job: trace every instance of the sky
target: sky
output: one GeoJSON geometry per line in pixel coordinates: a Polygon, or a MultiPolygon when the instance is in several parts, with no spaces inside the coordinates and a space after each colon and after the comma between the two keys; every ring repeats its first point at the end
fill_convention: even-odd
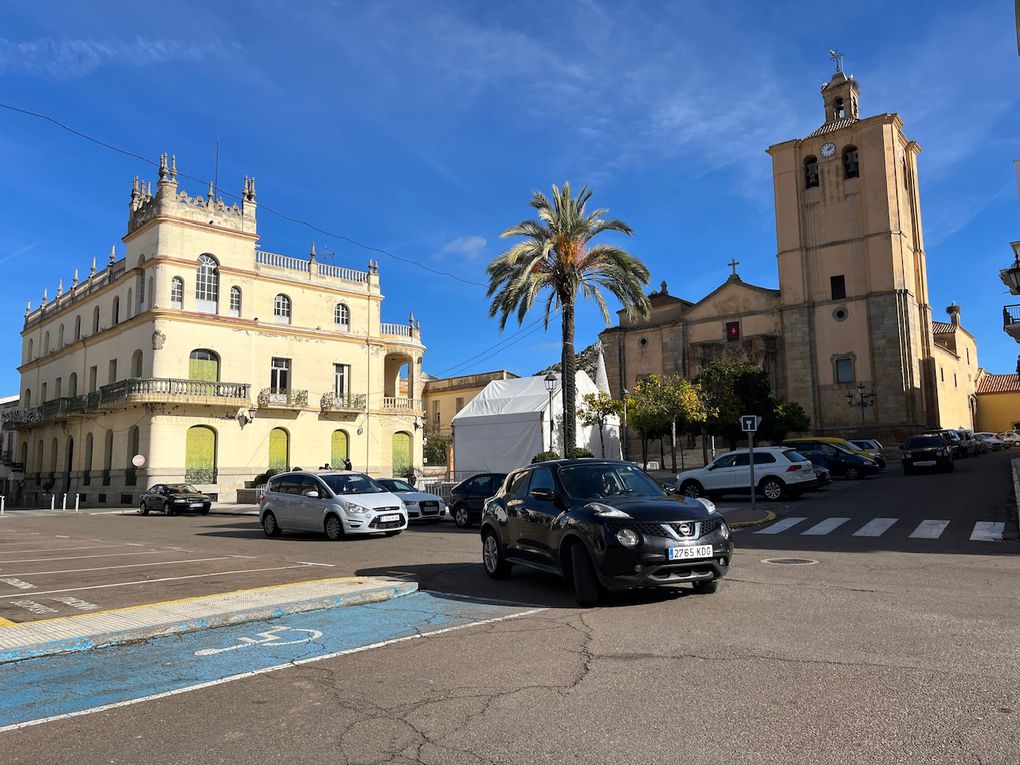
{"type": "MultiPolygon", "coordinates": [[[[531,215],[530,194],[565,181],[594,188],[593,203],[630,223],[635,235],[621,243],[649,266],[654,289],[665,279],[671,294],[698,301],[725,280],[733,257],[745,282],[778,288],[770,145],[809,134],[824,121],[819,86],[831,77],[830,47],[845,51],[845,68],[860,82],[862,115],[897,112],[920,146],[919,177],[933,319],[953,300],[962,306],[962,323],[977,336],[981,365],[992,372],[1014,372],[1019,348],[1001,329],[1001,306],[1013,302],[997,275],[1013,261],[1009,241],[1020,239],[1020,204],[1013,161],[1020,157],[1020,96],[1013,2],[832,2],[519,0],[515,2],[284,2],[64,3],[0,0],[0,103],[49,116],[106,144],[155,161],[162,152],[175,153],[181,174],[210,179],[219,139],[218,185],[225,194],[240,194],[243,175],[257,178],[260,248],[303,258],[314,240],[320,258],[364,271],[371,257],[380,261],[384,322],[419,318],[427,350],[423,368],[436,377],[501,369],[529,375],[559,358],[559,325],[498,328],[488,317],[485,266],[510,244],[499,233],[531,215]],[[270,212],[270,208],[329,232],[332,237],[270,212]]],[[[156,179],[155,167],[27,115],[0,108],[0,258],[5,282],[0,322],[0,392],[15,391],[25,304],[87,269],[94,256],[101,264],[126,231],[131,178],[156,179]]],[[[578,309],[576,341],[579,351],[605,326],[594,304],[578,309]]],[[[207,183],[184,180],[181,189],[203,194],[207,183]]]]}

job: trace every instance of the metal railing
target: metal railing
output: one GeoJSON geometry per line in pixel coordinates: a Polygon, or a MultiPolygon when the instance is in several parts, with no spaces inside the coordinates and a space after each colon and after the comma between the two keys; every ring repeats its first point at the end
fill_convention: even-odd
{"type": "Polygon", "coordinates": [[[367,402],[367,396],[364,394],[352,394],[340,395],[330,392],[321,395],[320,404],[320,408],[324,411],[339,411],[364,410],[367,402]]]}
{"type": "Polygon", "coordinates": [[[419,413],[421,412],[421,400],[417,399],[401,397],[383,397],[383,408],[387,409],[419,413]]]}
{"type": "Polygon", "coordinates": [[[1003,312],[1003,322],[1004,328],[1014,325],[1020,324],[1020,304],[1004,305],[1003,312]]]}
{"type": "Polygon", "coordinates": [[[260,391],[257,399],[259,406],[268,407],[306,407],[308,404],[308,391],[305,389],[285,389],[265,388],[260,391]]]}

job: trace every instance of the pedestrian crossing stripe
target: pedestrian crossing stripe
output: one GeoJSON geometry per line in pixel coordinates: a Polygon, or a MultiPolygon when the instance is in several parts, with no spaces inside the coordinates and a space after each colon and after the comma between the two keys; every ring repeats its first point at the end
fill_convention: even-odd
{"type": "MultiPolygon", "coordinates": [[[[950,521],[944,520],[927,519],[920,522],[908,536],[913,539],[939,539],[950,525],[950,521]]],[[[981,521],[975,523],[969,538],[973,541],[1002,541],[1005,523],[981,521]]],[[[898,518],[877,517],[872,519],[853,532],[852,536],[878,538],[899,522],[898,518]]],[[[793,530],[802,536],[826,536],[853,519],[845,517],[826,518],[803,530],[793,530]]],[[[755,534],[776,535],[787,531],[807,520],[807,517],[787,517],[754,532],[755,534]]]]}

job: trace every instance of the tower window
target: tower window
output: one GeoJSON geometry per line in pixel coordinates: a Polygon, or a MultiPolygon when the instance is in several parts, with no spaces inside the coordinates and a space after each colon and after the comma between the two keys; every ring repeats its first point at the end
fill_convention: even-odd
{"type": "Polygon", "coordinates": [[[291,320],[291,301],[289,297],[283,294],[277,294],[274,300],[274,318],[276,323],[290,324],[291,320]]]}
{"type": "Polygon", "coordinates": [[[842,156],[844,173],[844,179],[859,178],[859,171],[858,152],[855,146],[848,146],[844,148],[842,156]]]}
{"type": "Polygon", "coordinates": [[[845,299],[846,296],[845,275],[838,275],[830,277],[831,299],[836,300],[845,299]]]}
{"type": "Polygon", "coordinates": [[[725,327],[726,339],[729,342],[736,342],[740,340],[740,325],[739,321],[732,321],[726,323],[725,327]]]}
{"type": "Polygon", "coordinates": [[[171,282],[171,307],[181,309],[183,305],[184,281],[179,277],[174,277],[171,282]]]}
{"type": "Polygon", "coordinates": [[[854,359],[850,357],[835,358],[835,382],[838,384],[852,383],[855,379],[854,366],[854,359]]]}
{"type": "Polygon", "coordinates": [[[334,318],[335,328],[340,331],[350,331],[350,312],[349,308],[346,304],[340,303],[335,305],[334,318]]]}
{"type": "Polygon", "coordinates": [[[813,156],[809,156],[804,161],[805,188],[819,187],[819,174],[817,158],[813,156]]]}
{"type": "Polygon", "coordinates": [[[835,119],[841,119],[846,116],[845,111],[844,102],[843,98],[835,98],[833,106],[834,115],[835,119]]]}
{"type": "Polygon", "coordinates": [[[201,254],[198,259],[195,288],[196,309],[203,312],[217,313],[219,276],[217,262],[213,257],[207,254],[201,254]]]}
{"type": "Polygon", "coordinates": [[[235,317],[239,317],[241,312],[241,301],[242,297],[240,288],[235,286],[230,289],[229,307],[230,315],[235,317]]]}

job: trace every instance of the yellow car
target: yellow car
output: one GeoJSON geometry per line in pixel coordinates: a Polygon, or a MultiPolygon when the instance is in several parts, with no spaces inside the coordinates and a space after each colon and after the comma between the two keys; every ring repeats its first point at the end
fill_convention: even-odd
{"type": "Polygon", "coordinates": [[[876,463],[879,469],[883,469],[886,463],[882,454],[878,452],[862,449],[845,439],[834,437],[818,437],[813,436],[809,437],[791,438],[782,443],[796,447],[799,441],[801,443],[808,441],[816,443],[827,443],[841,448],[852,453],[866,458],[876,463]]]}

